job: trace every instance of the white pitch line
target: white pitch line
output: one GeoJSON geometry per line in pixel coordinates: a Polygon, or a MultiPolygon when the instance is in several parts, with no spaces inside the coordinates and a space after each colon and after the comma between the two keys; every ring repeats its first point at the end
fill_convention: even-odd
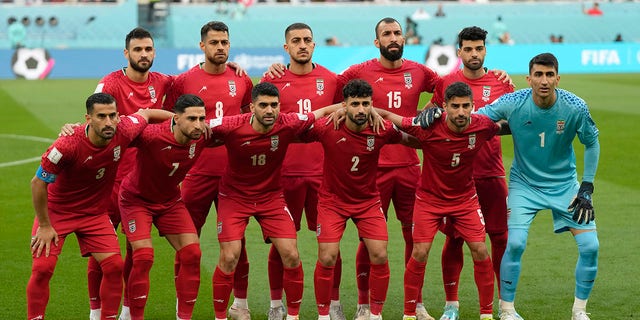
{"type": "MultiPolygon", "coordinates": [[[[0,138],[4,138],[13,139],[33,141],[36,142],[51,143],[56,140],[46,138],[33,136],[29,136],[10,134],[0,134],[0,138]]],[[[0,163],[0,168],[14,166],[34,162],[40,161],[42,157],[34,157],[26,159],[8,162],[0,163]]]]}

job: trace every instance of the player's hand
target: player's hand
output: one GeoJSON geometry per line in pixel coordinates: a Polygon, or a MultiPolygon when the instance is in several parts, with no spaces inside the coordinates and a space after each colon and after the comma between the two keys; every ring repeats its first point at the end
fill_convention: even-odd
{"type": "Polygon", "coordinates": [[[332,123],[334,124],[334,129],[336,130],[338,129],[341,122],[344,121],[346,114],[344,109],[342,108],[341,108],[327,116],[327,121],[324,125],[328,125],[332,123]]]}
{"type": "Polygon", "coordinates": [[[263,73],[263,77],[269,77],[270,79],[281,78],[284,74],[285,69],[286,71],[286,65],[285,65],[281,63],[274,63],[268,68],[266,72],[263,73]]]}
{"type": "Polygon", "coordinates": [[[64,136],[69,136],[73,135],[74,131],[74,128],[81,125],[80,123],[73,123],[71,124],[64,124],[61,129],[60,133],[58,135],[59,137],[64,136]]]}
{"type": "Polygon", "coordinates": [[[380,129],[385,130],[386,130],[384,123],[384,118],[381,117],[375,110],[375,108],[371,108],[371,111],[369,119],[369,123],[376,134],[380,134],[380,129]]]}
{"type": "Polygon", "coordinates": [[[56,230],[51,226],[40,226],[37,230],[35,235],[31,239],[31,253],[36,255],[36,257],[40,257],[44,248],[46,258],[47,256],[48,258],[50,251],[52,241],[56,247],[59,240],[56,230]]]}
{"type": "Polygon", "coordinates": [[[579,224],[585,223],[588,224],[595,219],[595,212],[592,203],[592,194],[594,190],[594,185],[590,182],[582,182],[579,190],[576,196],[572,201],[568,208],[568,212],[573,214],[572,219],[579,224]]]}
{"type": "Polygon", "coordinates": [[[235,74],[238,76],[244,76],[248,75],[248,74],[245,69],[243,69],[240,65],[235,62],[227,62],[227,66],[235,70],[235,74]]]}
{"type": "Polygon", "coordinates": [[[425,109],[416,116],[413,120],[413,126],[419,126],[423,129],[428,128],[436,119],[441,117],[443,109],[438,107],[431,107],[425,109]]]}
{"type": "Polygon", "coordinates": [[[501,81],[506,84],[508,84],[513,87],[515,87],[515,86],[512,80],[506,71],[495,69],[497,70],[493,70],[494,74],[497,76],[497,80],[501,81]]]}

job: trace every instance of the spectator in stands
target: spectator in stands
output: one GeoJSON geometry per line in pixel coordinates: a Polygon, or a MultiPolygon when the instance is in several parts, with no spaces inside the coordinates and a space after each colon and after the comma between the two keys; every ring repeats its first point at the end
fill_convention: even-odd
{"type": "Polygon", "coordinates": [[[504,40],[504,34],[507,33],[507,28],[506,24],[502,21],[502,17],[499,15],[493,25],[493,30],[492,34],[494,38],[494,42],[501,43],[506,43],[502,40],[504,40]]]}
{"type": "Polygon", "coordinates": [[[563,35],[558,35],[557,40],[558,43],[563,43],[564,41],[564,39],[563,35]]]}
{"type": "Polygon", "coordinates": [[[515,42],[511,37],[509,32],[507,31],[506,31],[500,36],[499,41],[502,44],[506,44],[511,45],[515,44],[515,42]]]}
{"type": "Polygon", "coordinates": [[[552,43],[556,43],[558,42],[557,37],[553,34],[551,34],[550,37],[550,42],[552,43]]]}
{"type": "Polygon", "coordinates": [[[31,22],[30,18],[28,16],[24,16],[21,21],[23,26],[26,28],[28,28],[30,26],[31,22]]]}
{"type": "Polygon", "coordinates": [[[615,38],[614,41],[615,42],[623,42],[623,39],[621,33],[618,33],[615,38]]]}
{"type": "Polygon", "coordinates": [[[437,9],[436,14],[435,12],[435,17],[437,17],[444,18],[446,15],[444,11],[443,10],[443,5],[440,3],[439,2],[437,9]]]}
{"type": "Polygon", "coordinates": [[[332,36],[325,39],[325,44],[328,46],[340,46],[341,44],[339,42],[338,38],[336,36],[332,36]]]}
{"type": "Polygon", "coordinates": [[[417,20],[426,20],[430,19],[430,15],[421,7],[417,9],[416,10],[411,16],[410,16],[412,20],[416,21],[417,20]]]}
{"type": "Polygon", "coordinates": [[[405,40],[406,44],[420,44],[421,40],[421,36],[418,35],[417,27],[417,23],[409,16],[407,16],[406,19],[406,23],[405,40]]]}
{"type": "Polygon", "coordinates": [[[10,16],[7,21],[8,27],[7,32],[10,43],[12,48],[18,49],[25,46],[25,40],[27,31],[25,27],[22,23],[18,23],[16,17],[10,16]]]}
{"type": "Polygon", "coordinates": [[[594,2],[592,7],[588,9],[585,9],[584,7],[584,3],[582,4],[583,8],[583,12],[588,15],[593,16],[601,16],[603,15],[603,11],[599,8],[599,4],[598,2],[594,2]]]}
{"type": "Polygon", "coordinates": [[[49,19],[49,25],[52,29],[53,28],[57,27],[59,22],[56,16],[51,16],[49,19]]]}

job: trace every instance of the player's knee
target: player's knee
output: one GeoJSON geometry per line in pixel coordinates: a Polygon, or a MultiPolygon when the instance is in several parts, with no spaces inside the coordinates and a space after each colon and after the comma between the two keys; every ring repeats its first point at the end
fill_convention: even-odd
{"type": "Polygon", "coordinates": [[[53,256],[45,257],[42,256],[34,259],[32,265],[32,277],[37,281],[45,281],[49,280],[52,276],[54,271],[57,260],[57,256],[53,256]]]}
{"type": "Polygon", "coordinates": [[[133,264],[134,268],[139,268],[142,270],[150,270],[153,264],[154,260],[154,248],[141,248],[133,251],[133,264]]]}
{"type": "Polygon", "coordinates": [[[528,233],[527,230],[513,229],[509,230],[507,246],[507,250],[512,254],[516,254],[521,255],[526,248],[527,237],[528,233]]]}
{"type": "Polygon", "coordinates": [[[201,251],[199,243],[193,243],[186,246],[179,250],[180,258],[181,263],[192,264],[199,264],[201,259],[201,251]]]}
{"type": "Polygon", "coordinates": [[[295,250],[286,250],[282,255],[283,265],[288,268],[290,268],[297,267],[300,263],[300,259],[298,251],[294,249],[295,250]]]}
{"type": "Polygon", "coordinates": [[[596,232],[585,232],[575,236],[576,241],[578,245],[578,250],[580,255],[584,257],[585,256],[597,256],[599,251],[599,241],[596,232]]]}
{"type": "Polygon", "coordinates": [[[100,264],[101,270],[102,268],[103,277],[107,278],[114,277],[122,277],[123,270],[124,266],[124,263],[120,254],[115,254],[103,260],[100,264]]]}
{"type": "Polygon", "coordinates": [[[370,252],[370,260],[372,264],[376,264],[377,265],[386,263],[388,259],[387,252],[386,250],[378,250],[370,252]]]}

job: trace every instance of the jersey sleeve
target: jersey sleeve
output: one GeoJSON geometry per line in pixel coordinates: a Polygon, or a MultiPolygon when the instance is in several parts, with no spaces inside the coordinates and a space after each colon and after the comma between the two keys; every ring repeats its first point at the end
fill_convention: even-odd
{"type": "Polygon", "coordinates": [[[307,143],[319,141],[327,127],[325,124],[327,120],[327,117],[322,117],[324,118],[317,119],[312,126],[308,128],[308,130],[301,132],[298,136],[301,141],[307,143]]]}
{"type": "Polygon", "coordinates": [[[385,121],[385,127],[390,128],[390,129],[385,130],[385,143],[388,144],[397,144],[402,142],[402,137],[403,137],[402,133],[397,126],[392,123],[389,121],[385,121]]]}
{"type": "Polygon", "coordinates": [[[436,86],[439,82],[441,83],[442,78],[434,71],[428,67],[422,64],[419,64],[423,71],[425,75],[425,81],[423,82],[423,86],[421,91],[424,92],[435,93],[436,87],[436,86]]]}
{"type": "Polygon", "coordinates": [[[444,82],[442,78],[438,78],[436,82],[434,92],[433,90],[433,95],[430,101],[430,102],[439,107],[444,107],[444,82]]]}
{"type": "Polygon", "coordinates": [[[147,125],[145,118],[138,114],[134,114],[123,117],[120,124],[118,126],[118,130],[120,130],[130,141],[133,140],[140,135],[147,125]]]}
{"type": "Polygon", "coordinates": [[[167,92],[166,95],[163,106],[164,110],[172,111],[178,98],[184,91],[184,73],[174,78],[172,82],[171,86],[167,92]]]}
{"type": "Polygon", "coordinates": [[[514,101],[512,101],[510,94],[506,94],[499,98],[495,101],[476,111],[478,114],[488,116],[491,120],[495,121],[502,120],[507,120],[511,109],[514,105],[514,101]]]}
{"type": "Polygon", "coordinates": [[[253,87],[253,83],[250,77],[248,76],[244,76],[244,79],[246,83],[247,88],[243,97],[240,108],[241,108],[240,113],[245,112],[246,108],[248,111],[249,105],[252,101],[252,97],[251,96],[253,87]]]}
{"type": "MultiPolygon", "coordinates": [[[[75,157],[75,148],[72,147],[75,143],[71,137],[64,137],[55,141],[42,156],[41,161],[41,168],[45,173],[41,173],[39,168],[39,178],[45,181],[40,175],[57,175],[61,172],[71,163],[75,157]]],[[[78,131],[74,134],[80,134],[78,131]]]]}
{"type": "Polygon", "coordinates": [[[582,144],[586,146],[590,146],[598,142],[599,131],[593,119],[592,118],[587,106],[584,102],[579,106],[580,117],[579,118],[579,125],[577,130],[577,134],[579,139],[582,144]]]}

